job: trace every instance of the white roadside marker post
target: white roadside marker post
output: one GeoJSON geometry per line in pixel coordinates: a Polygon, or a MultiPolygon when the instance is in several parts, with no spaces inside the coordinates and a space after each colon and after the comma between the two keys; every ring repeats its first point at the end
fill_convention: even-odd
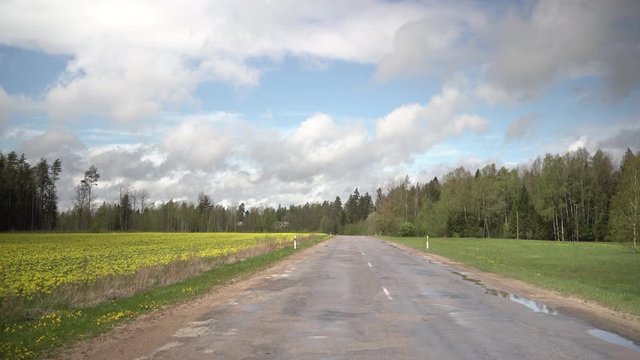
{"type": "Polygon", "coordinates": [[[427,234],[426,239],[426,250],[428,253],[429,247],[429,237],[427,234]]]}
{"type": "Polygon", "coordinates": [[[298,249],[297,248],[297,235],[294,239],[293,246],[294,246],[294,250],[298,249]]]}

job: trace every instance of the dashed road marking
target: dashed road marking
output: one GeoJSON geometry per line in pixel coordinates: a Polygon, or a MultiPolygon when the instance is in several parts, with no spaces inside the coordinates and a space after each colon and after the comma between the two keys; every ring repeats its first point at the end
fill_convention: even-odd
{"type": "Polygon", "coordinates": [[[382,287],[383,291],[389,300],[393,300],[393,299],[390,295],[389,291],[384,287],[382,287]]]}
{"type": "Polygon", "coordinates": [[[372,264],[369,262],[368,261],[368,265],[371,269],[372,268],[372,264]]]}

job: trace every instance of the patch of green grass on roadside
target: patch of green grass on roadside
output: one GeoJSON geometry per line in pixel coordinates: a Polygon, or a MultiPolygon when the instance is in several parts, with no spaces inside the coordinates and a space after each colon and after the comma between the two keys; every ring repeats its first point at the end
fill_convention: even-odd
{"type": "MultiPolygon", "coordinates": [[[[612,309],[640,316],[640,254],[635,253],[623,245],[614,243],[584,243],[504,239],[485,239],[429,238],[429,252],[446,257],[482,270],[503,275],[563,293],[594,301],[612,309]]],[[[403,244],[421,251],[425,251],[425,238],[410,238],[384,237],[383,239],[403,244]]]]}
{"type": "MultiPolygon", "coordinates": [[[[82,308],[61,308],[30,319],[15,319],[0,317],[0,359],[28,359],[42,357],[52,353],[58,348],[78,340],[91,337],[107,331],[122,322],[162,306],[192,299],[209,291],[216,286],[223,284],[239,276],[254,273],[296,252],[291,246],[213,269],[181,282],[137,294],[130,297],[101,303],[95,306],[82,308]]],[[[298,251],[315,245],[329,238],[327,235],[319,235],[309,240],[298,243],[298,251]]]]}

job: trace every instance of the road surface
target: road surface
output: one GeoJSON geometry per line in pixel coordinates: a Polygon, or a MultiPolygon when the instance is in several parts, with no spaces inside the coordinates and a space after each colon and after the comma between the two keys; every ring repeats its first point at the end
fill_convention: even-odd
{"type": "Polygon", "coordinates": [[[287,264],[283,271],[257,282],[227,303],[215,307],[199,320],[175,332],[164,345],[151,351],[140,359],[424,359],[640,359],[640,354],[634,344],[619,338],[620,346],[599,338],[615,335],[597,330],[584,321],[555,311],[546,306],[512,295],[488,290],[442,264],[430,261],[410,251],[374,238],[340,236],[319,245],[305,257],[287,264]]]}

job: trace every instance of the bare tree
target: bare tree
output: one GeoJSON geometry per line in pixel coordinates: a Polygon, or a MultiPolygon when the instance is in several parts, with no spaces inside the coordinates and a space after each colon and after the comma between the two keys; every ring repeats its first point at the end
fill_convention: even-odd
{"type": "Polygon", "coordinates": [[[139,194],[140,200],[140,211],[143,212],[144,212],[146,203],[149,198],[149,194],[145,188],[141,189],[139,194]]]}

